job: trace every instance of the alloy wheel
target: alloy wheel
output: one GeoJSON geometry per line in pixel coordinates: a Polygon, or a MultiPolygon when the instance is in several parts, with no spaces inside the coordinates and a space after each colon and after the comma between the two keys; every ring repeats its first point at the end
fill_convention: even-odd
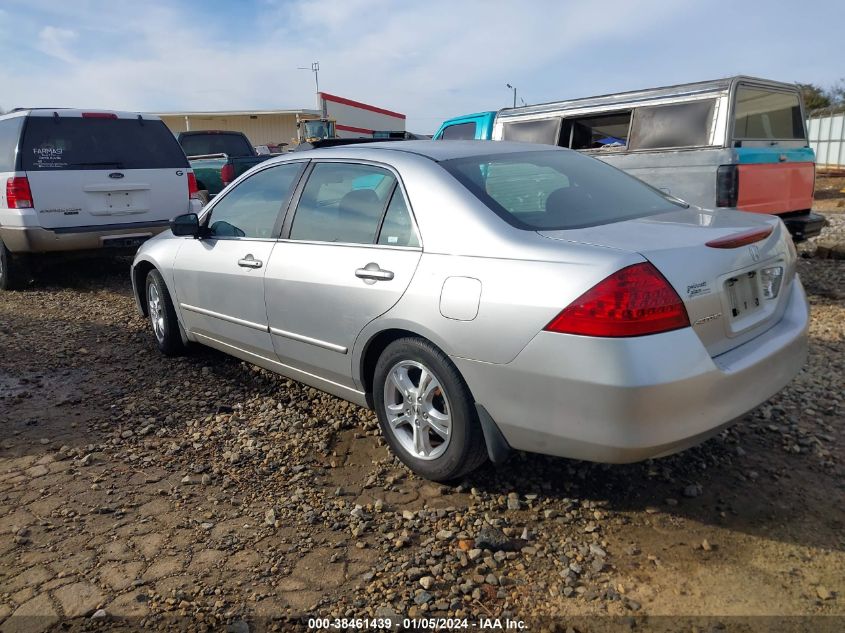
{"type": "Polygon", "coordinates": [[[404,360],[394,365],[388,372],[384,387],[384,404],[389,430],[404,449],[414,457],[423,460],[435,460],[447,450],[452,434],[452,423],[451,408],[446,392],[437,376],[426,366],[416,361],[404,360]]]}
{"type": "Polygon", "coordinates": [[[148,310],[155,336],[159,342],[163,342],[165,335],[165,322],[164,307],[156,285],[152,282],[148,288],[148,310]]]}

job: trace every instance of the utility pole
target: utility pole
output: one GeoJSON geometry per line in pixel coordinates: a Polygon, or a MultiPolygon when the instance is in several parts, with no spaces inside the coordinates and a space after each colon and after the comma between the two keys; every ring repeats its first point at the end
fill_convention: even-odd
{"type": "Polygon", "coordinates": [[[513,86],[507,82],[506,86],[513,91],[513,107],[516,108],[517,106],[517,89],[513,86]]]}
{"type": "Polygon", "coordinates": [[[316,93],[316,109],[322,111],[322,106],[320,96],[318,75],[320,68],[319,63],[320,62],[316,61],[311,64],[310,68],[308,67],[298,67],[298,69],[305,70],[309,70],[314,73],[316,93]]]}

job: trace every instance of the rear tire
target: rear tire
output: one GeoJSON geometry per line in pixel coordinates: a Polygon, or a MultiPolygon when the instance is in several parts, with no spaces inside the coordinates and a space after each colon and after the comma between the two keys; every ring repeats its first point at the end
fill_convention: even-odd
{"type": "Polygon", "coordinates": [[[396,340],[383,351],[376,365],[373,382],[373,400],[383,435],[395,455],[414,472],[427,479],[443,482],[457,479],[479,467],[487,458],[486,446],[471,393],[457,369],[444,353],[428,341],[413,336],[396,340]]]}
{"type": "Polygon", "coordinates": [[[0,290],[14,290],[20,288],[23,284],[25,275],[20,261],[15,259],[8,250],[0,239],[0,290]]]}
{"type": "Polygon", "coordinates": [[[148,314],[156,343],[161,352],[168,356],[175,356],[184,353],[186,348],[181,336],[178,321],[173,304],[165,283],[159,271],[151,269],[146,277],[145,290],[145,297],[148,314]]]}

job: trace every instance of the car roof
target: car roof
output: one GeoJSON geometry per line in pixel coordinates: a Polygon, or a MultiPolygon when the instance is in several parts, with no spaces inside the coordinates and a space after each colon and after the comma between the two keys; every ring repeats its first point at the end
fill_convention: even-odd
{"type": "Polygon", "coordinates": [[[80,118],[85,114],[115,115],[118,119],[136,119],[140,117],[144,120],[151,121],[161,119],[157,115],[139,112],[111,110],[95,109],[62,108],[62,107],[51,108],[41,107],[33,107],[31,108],[16,108],[3,116],[6,116],[11,114],[38,117],[80,118]]]}
{"type": "MultiPolygon", "coordinates": [[[[383,150],[413,154],[427,158],[437,162],[453,159],[494,154],[502,154],[531,151],[567,150],[555,146],[502,141],[470,140],[410,140],[373,143],[363,143],[359,145],[350,145],[313,150],[313,156],[338,157],[353,157],[357,151],[364,151],[383,150]]],[[[303,152],[304,155],[312,152],[303,152]]]]}

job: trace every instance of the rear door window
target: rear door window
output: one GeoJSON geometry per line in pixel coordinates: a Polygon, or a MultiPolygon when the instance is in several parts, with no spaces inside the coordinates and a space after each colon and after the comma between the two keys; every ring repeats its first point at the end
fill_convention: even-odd
{"type": "Polygon", "coordinates": [[[178,142],[162,121],[137,119],[29,116],[25,127],[22,154],[22,168],[27,171],[62,170],[81,170],[187,168],[188,162],[178,142]]]}
{"type": "Polygon", "coordinates": [[[389,171],[374,166],[344,163],[317,163],[309,177],[298,204],[290,232],[290,239],[359,244],[374,244],[388,200],[397,181],[389,171]]]}
{"type": "Polygon", "coordinates": [[[592,149],[610,151],[625,149],[627,145],[631,118],[631,111],[617,113],[591,116],[581,118],[565,119],[560,139],[560,145],[574,149],[592,149]]]}
{"type": "Polygon", "coordinates": [[[208,134],[185,135],[181,139],[181,145],[186,156],[194,156],[223,153],[230,157],[244,157],[253,155],[253,148],[242,134],[212,133],[208,134]]]}
{"type": "Polygon", "coordinates": [[[396,186],[386,212],[379,235],[378,244],[390,246],[400,246],[419,247],[419,243],[405,198],[400,188],[396,186]]]}
{"type": "Polygon", "coordinates": [[[446,126],[443,131],[441,137],[444,140],[474,140],[476,137],[476,122],[468,122],[446,126]]]}
{"type": "Polygon", "coordinates": [[[739,139],[783,140],[804,139],[805,133],[798,93],[766,90],[740,86],[736,92],[734,120],[734,138],[739,139]]]}
{"type": "Polygon", "coordinates": [[[557,145],[561,122],[561,118],[553,118],[531,121],[521,121],[503,124],[503,140],[512,141],[533,143],[557,145]]]}
{"type": "Polygon", "coordinates": [[[709,144],[712,123],[716,100],[709,99],[682,103],[637,108],[634,112],[629,143],[631,150],[703,146],[709,144]]]}
{"type": "Polygon", "coordinates": [[[16,171],[17,154],[21,128],[24,121],[24,116],[17,116],[0,121],[0,172],[11,172],[16,171]]]}

